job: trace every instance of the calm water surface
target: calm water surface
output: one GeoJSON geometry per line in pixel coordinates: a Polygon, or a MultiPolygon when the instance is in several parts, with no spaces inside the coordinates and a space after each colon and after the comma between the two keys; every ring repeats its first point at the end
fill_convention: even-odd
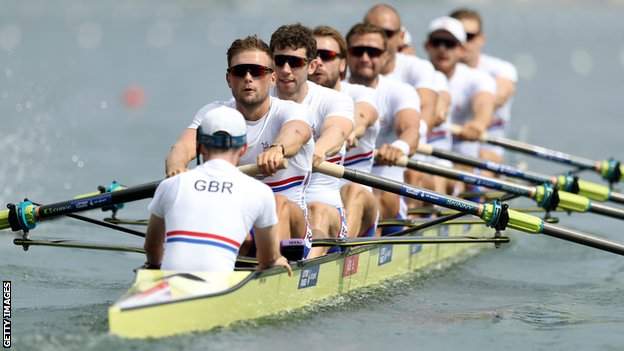
{"type": "MultiPolygon", "coordinates": [[[[361,17],[371,2],[287,1],[243,2],[159,1],[93,2],[4,1],[0,17],[0,183],[0,204],[28,197],[41,202],[63,200],[116,179],[129,185],[162,178],[164,155],[199,107],[212,100],[228,97],[224,77],[226,48],[233,39],[255,32],[267,40],[277,25],[299,21],[307,25],[331,24],[344,32],[361,17]],[[145,102],[139,109],[128,108],[121,97],[131,86],[144,90],[145,102]]],[[[131,269],[144,262],[140,255],[33,247],[28,253],[11,245],[12,236],[5,232],[0,237],[0,278],[13,280],[13,325],[15,350],[108,350],[231,349],[288,350],[296,348],[358,350],[399,349],[616,350],[624,348],[624,260],[619,257],[548,238],[513,233],[513,246],[487,252],[457,267],[422,278],[409,277],[377,289],[339,299],[331,305],[309,311],[202,334],[149,342],[126,341],[107,335],[106,308],[126,290],[133,278],[131,269]]],[[[612,156],[623,160],[621,93],[624,89],[624,48],[621,1],[524,1],[480,1],[473,5],[483,13],[488,40],[487,51],[516,63],[520,73],[513,119],[513,135],[528,141],[596,159],[612,156]]],[[[119,244],[142,245],[134,238],[66,219],[40,225],[32,234],[38,238],[63,238],[119,244]]],[[[428,21],[464,3],[458,1],[396,2],[420,52],[428,21]]],[[[588,215],[562,216],[562,224],[624,242],[621,222],[588,215]]],[[[515,156],[512,161],[527,161],[532,169],[546,173],[561,172],[564,168],[515,156]]],[[[141,218],[146,215],[145,201],[124,208],[124,217],[141,218]]]]}

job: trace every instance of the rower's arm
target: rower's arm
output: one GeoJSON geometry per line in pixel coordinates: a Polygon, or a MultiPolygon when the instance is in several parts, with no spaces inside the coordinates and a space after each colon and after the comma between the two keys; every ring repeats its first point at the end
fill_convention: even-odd
{"type": "Polygon", "coordinates": [[[166,176],[170,177],[183,172],[187,170],[187,164],[196,157],[196,137],[197,129],[186,128],[177,141],[172,147],[166,159],[166,176]]]}
{"type": "Polygon", "coordinates": [[[348,148],[355,147],[358,145],[358,139],[362,137],[365,133],[367,129],[373,125],[378,119],[378,114],[377,110],[373,105],[365,101],[355,102],[354,111],[354,126],[353,130],[347,139],[347,144],[348,148]]]}
{"type": "Polygon", "coordinates": [[[495,108],[498,108],[505,104],[515,93],[515,83],[511,80],[500,76],[496,78],[496,91],[495,104],[495,108]]]}
{"type": "Polygon", "coordinates": [[[254,227],[254,239],[257,250],[258,270],[262,270],[277,266],[283,267],[287,269],[289,276],[292,276],[292,270],[286,259],[280,254],[280,246],[278,238],[277,227],[276,225],[264,228],[260,228],[254,227]]]}
{"type": "Polygon", "coordinates": [[[315,156],[321,158],[319,162],[324,160],[325,156],[332,155],[340,151],[345,141],[353,129],[353,121],[347,118],[340,116],[328,116],[325,120],[323,124],[320,137],[315,142],[315,156]]]}
{"type": "Polygon", "coordinates": [[[144,248],[146,252],[147,260],[147,264],[154,267],[161,266],[164,250],[165,224],[164,219],[152,214],[149,220],[145,241],[144,248]]]}
{"type": "Polygon", "coordinates": [[[420,98],[420,108],[421,110],[420,115],[423,120],[429,125],[427,126],[432,126],[434,122],[436,107],[437,92],[433,90],[428,88],[417,88],[416,90],[420,98]]]}
{"type": "Polygon", "coordinates": [[[487,129],[492,121],[494,110],[494,101],[495,99],[494,94],[487,92],[479,92],[474,96],[472,101],[473,119],[464,124],[460,135],[463,139],[470,140],[478,140],[487,129]]]}
{"type": "Polygon", "coordinates": [[[419,140],[420,119],[420,115],[418,111],[410,108],[406,108],[397,112],[395,118],[395,130],[400,140],[406,142],[409,146],[409,155],[415,153],[418,146],[419,140]]]}
{"type": "Polygon", "coordinates": [[[436,109],[435,114],[434,123],[429,125],[430,129],[431,129],[440,125],[446,121],[450,106],[451,102],[451,97],[448,91],[439,91],[438,94],[436,104],[436,109]]]}
{"type": "Polygon", "coordinates": [[[257,158],[257,164],[260,169],[262,174],[267,175],[272,175],[277,172],[283,163],[284,158],[288,158],[296,155],[303,146],[312,137],[311,127],[303,121],[299,120],[292,120],[283,124],[279,134],[273,142],[273,146],[260,153],[257,158]]]}
{"type": "Polygon", "coordinates": [[[295,120],[291,120],[283,125],[277,137],[272,144],[279,145],[283,145],[284,149],[284,156],[288,158],[297,154],[303,145],[308,142],[312,135],[311,127],[303,121],[295,120]]]}

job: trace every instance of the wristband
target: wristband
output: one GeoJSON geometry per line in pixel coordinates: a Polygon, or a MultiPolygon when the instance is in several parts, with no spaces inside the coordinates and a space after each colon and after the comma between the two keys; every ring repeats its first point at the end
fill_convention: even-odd
{"type": "Polygon", "coordinates": [[[410,154],[410,147],[408,143],[400,139],[398,139],[391,143],[391,147],[392,146],[401,150],[404,154],[404,155],[409,156],[410,154]]]}
{"type": "Polygon", "coordinates": [[[282,156],[285,156],[285,146],[284,148],[283,144],[272,144],[268,147],[270,148],[275,147],[281,147],[282,152],[282,156]]]}

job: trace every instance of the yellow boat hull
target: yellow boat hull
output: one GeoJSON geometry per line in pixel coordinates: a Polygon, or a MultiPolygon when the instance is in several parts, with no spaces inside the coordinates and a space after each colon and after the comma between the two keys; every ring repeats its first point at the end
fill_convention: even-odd
{"type": "MultiPolygon", "coordinates": [[[[254,319],[296,309],[364,287],[374,285],[396,276],[412,272],[421,272],[445,267],[477,253],[481,248],[494,246],[491,244],[470,244],[394,245],[361,247],[309,261],[293,267],[294,273],[290,278],[283,269],[274,269],[260,273],[248,271],[237,271],[230,273],[195,273],[189,275],[153,270],[142,270],[138,272],[134,285],[125,296],[109,308],[109,326],[112,334],[128,338],[162,337],[195,331],[203,331],[232,324],[238,321],[254,319]]],[[[457,221],[452,224],[425,231],[424,236],[446,236],[479,235],[493,231],[474,221],[457,221]]]]}

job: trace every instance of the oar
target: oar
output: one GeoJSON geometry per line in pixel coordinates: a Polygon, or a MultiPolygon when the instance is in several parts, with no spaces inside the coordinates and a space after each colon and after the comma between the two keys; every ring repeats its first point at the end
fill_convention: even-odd
{"type": "Polygon", "coordinates": [[[439,149],[426,144],[420,144],[417,149],[418,153],[432,156],[452,161],[452,162],[490,171],[499,174],[521,179],[537,184],[550,183],[557,187],[557,189],[577,194],[596,201],[611,201],[624,204],[624,194],[612,191],[608,186],[603,185],[579,179],[577,177],[569,175],[550,176],[528,171],[523,171],[514,167],[480,159],[464,155],[448,150],[439,149]]]}
{"type": "Polygon", "coordinates": [[[538,217],[516,211],[497,201],[490,203],[481,204],[458,198],[437,193],[366,173],[350,169],[324,161],[313,170],[334,177],[340,178],[425,202],[471,214],[481,218],[488,225],[498,230],[502,230],[508,227],[527,233],[547,235],[621,255],[624,255],[624,245],[588,234],[550,224],[538,217]]]}
{"type": "MultiPolygon", "coordinates": [[[[611,183],[616,183],[624,180],[624,165],[619,161],[612,159],[600,161],[596,161],[581,157],[575,156],[569,154],[522,142],[501,137],[489,136],[486,132],[481,136],[480,140],[484,142],[527,154],[540,158],[574,166],[583,169],[592,170],[600,174],[603,178],[611,183]]],[[[456,125],[452,125],[451,130],[454,134],[458,134],[462,130],[461,126],[456,125]]]]}
{"type": "Polygon", "coordinates": [[[404,157],[396,164],[411,169],[461,181],[468,184],[485,187],[523,196],[533,199],[547,211],[555,210],[558,207],[565,210],[575,212],[589,212],[607,216],[619,219],[624,219],[624,210],[593,202],[589,199],[585,197],[564,191],[557,191],[553,186],[549,184],[537,186],[528,186],[462,171],[451,168],[420,161],[412,160],[407,157],[404,157]]]}
{"type": "Polygon", "coordinates": [[[345,239],[327,238],[329,239],[312,239],[312,246],[332,246],[349,247],[367,245],[395,245],[418,244],[459,244],[463,243],[467,244],[478,243],[496,243],[494,244],[507,243],[511,240],[507,236],[490,237],[463,236],[451,237],[434,237],[412,236],[387,236],[385,237],[368,237],[345,239]]]}
{"type": "MultiPolygon", "coordinates": [[[[37,206],[31,202],[26,200],[16,205],[8,204],[9,210],[0,211],[0,230],[10,228],[14,231],[28,231],[35,228],[37,223],[44,220],[83,211],[140,200],[152,197],[157,187],[161,180],[110,192],[100,193],[85,196],[85,195],[69,200],[46,205],[37,206]]],[[[244,173],[251,175],[256,175],[260,173],[259,168],[254,164],[240,166],[239,169],[244,173]]],[[[280,168],[288,167],[285,159],[283,164],[280,168]]]]}

